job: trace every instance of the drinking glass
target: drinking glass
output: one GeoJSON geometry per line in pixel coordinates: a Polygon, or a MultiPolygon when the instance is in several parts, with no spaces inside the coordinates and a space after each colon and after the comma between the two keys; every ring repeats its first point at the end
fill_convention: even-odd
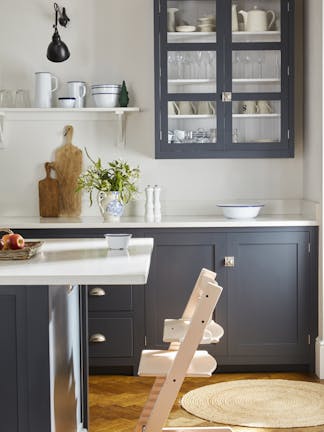
{"type": "Polygon", "coordinates": [[[17,89],[19,90],[16,90],[15,95],[14,106],[18,108],[27,108],[31,106],[29,94],[28,90],[21,89],[17,89]]]}
{"type": "Polygon", "coordinates": [[[10,108],[13,107],[13,100],[12,91],[7,89],[1,89],[0,92],[0,107],[6,108],[10,108]]]}
{"type": "Polygon", "coordinates": [[[263,65],[265,61],[265,53],[261,51],[258,51],[256,60],[258,65],[258,70],[256,75],[255,78],[263,78],[263,65]]]}
{"type": "Polygon", "coordinates": [[[251,55],[248,53],[246,53],[243,58],[244,70],[244,78],[252,78],[252,62],[251,55]]]}

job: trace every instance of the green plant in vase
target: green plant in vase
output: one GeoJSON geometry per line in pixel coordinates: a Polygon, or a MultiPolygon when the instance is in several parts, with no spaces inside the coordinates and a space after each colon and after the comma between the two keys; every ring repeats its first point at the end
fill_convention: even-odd
{"type": "Polygon", "coordinates": [[[93,205],[93,193],[97,191],[97,200],[101,213],[105,220],[112,221],[118,221],[123,212],[125,205],[134,197],[138,190],[137,183],[140,173],[139,167],[133,168],[125,161],[118,159],[108,162],[105,167],[99,157],[96,161],[91,158],[85,148],[86,154],[92,165],[83,173],[79,177],[77,191],[84,190],[89,193],[90,205],[93,205]]]}

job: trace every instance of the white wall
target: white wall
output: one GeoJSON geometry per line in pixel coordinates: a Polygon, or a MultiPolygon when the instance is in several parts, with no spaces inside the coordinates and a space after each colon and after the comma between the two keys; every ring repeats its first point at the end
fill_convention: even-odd
{"type": "MultiPolygon", "coordinates": [[[[226,199],[301,199],[303,195],[303,175],[302,142],[299,121],[297,125],[296,157],[292,159],[184,160],[154,160],[154,151],[153,0],[82,0],[65,0],[61,5],[66,7],[72,23],[68,29],[59,28],[62,39],[70,48],[72,58],[61,64],[50,63],[46,58],[46,50],[51,38],[54,13],[52,1],[36,0],[2,0],[0,22],[0,87],[11,88],[29,88],[33,94],[34,71],[51,71],[59,77],[62,84],[71,79],[82,79],[88,82],[119,82],[125,78],[131,94],[131,104],[141,107],[142,112],[129,117],[126,149],[122,151],[114,146],[116,132],[114,123],[101,121],[96,122],[74,120],[78,118],[37,119],[33,121],[8,121],[6,127],[8,150],[0,150],[0,215],[38,215],[38,200],[37,183],[44,175],[43,162],[53,159],[53,152],[62,142],[62,128],[71,122],[75,128],[74,143],[81,148],[87,147],[93,157],[100,156],[106,160],[121,156],[142,169],[141,185],[142,191],[147,183],[160,184],[163,189],[162,199],[173,201],[197,199],[215,201],[226,199]]],[[[96,208],[89,209],[85,201],[82,214],[98,214],[96,208]]],[[[297,110],[302,108],[301,104],[296,103],[297,110]]]]}
{"type": "MultiPolygon", "coordinates": [[[[322,0],[305,1],[305,102],[304,118],[305,122],[304,183],[304,198],[316,201],[320,203],[320,219],[323,223],[323,151],[323,88],[323,60],[324,56],[323,47],[324,10],[322,0]]],[[[323,224],[321,222],[319,241],[319,324],[318,338],[316,345],[316,373],[320,378],[324,378],[324,326],[323,269],[323,224]]]]}

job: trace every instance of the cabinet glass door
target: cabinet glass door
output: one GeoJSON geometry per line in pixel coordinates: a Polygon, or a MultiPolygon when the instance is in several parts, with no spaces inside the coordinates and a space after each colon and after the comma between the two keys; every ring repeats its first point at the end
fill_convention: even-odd
{"type": "Polygon", "coordinates": [[[231,68],[231,82],[227,79],[226,85],[232,88],[232,94],[231,113],[228,112],[231,125],[226,124],[231,133],[226,134],[230,142],[227,148],[253,151],[253,145],[257,154],[260,149],[266,151],[277,149],[280,154],[280,145],[285,151],[288,146],[289,135],[288,124],[288,95],[289,57],[283,41],[288,39],[288,25],[283,29],[281,25],[282,17],[285,23],[289,23],[288,12],[289,3],[279,0],[257,0],[253,2],[246,0],[237,0],[231,2],[231,29],[228,31],[232,33],[231,60],[231,64],[227,63],[228,68],[231,68]],[[284,111],[285,116],[281,116],[284,111]]]}
{"type": "Polygon", "coordinates": [[[161,26],[160,35],[160,86],[158,90],[160,94],[161,112],[161,124],[160,141],[165,153],[175,153],[183,151],[183,144],[191,151],[200,152],[201,148],[207,149],[215,147],[218,141],[217,131],[218,93],[218,79],[217,72],[218,68],[217,33],[217,0],[161,0],[160,5],[161,26]]]}

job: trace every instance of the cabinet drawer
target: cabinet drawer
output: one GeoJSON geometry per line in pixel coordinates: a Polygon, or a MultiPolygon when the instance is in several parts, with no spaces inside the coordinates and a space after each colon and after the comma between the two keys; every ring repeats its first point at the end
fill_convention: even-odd
{"type": "Polygon", "coordinates": [[[133,356],[133,319],[129,317],[127,318],[89,318],[89,355],[93,357],[129,357],[133,356]]]}
{"type": "Polygon", "coordinates": [[[88,286],[88,305],[89,311],[128,311],[133,309],[132,287],[128,286],[96,285],[88,286]]]}

